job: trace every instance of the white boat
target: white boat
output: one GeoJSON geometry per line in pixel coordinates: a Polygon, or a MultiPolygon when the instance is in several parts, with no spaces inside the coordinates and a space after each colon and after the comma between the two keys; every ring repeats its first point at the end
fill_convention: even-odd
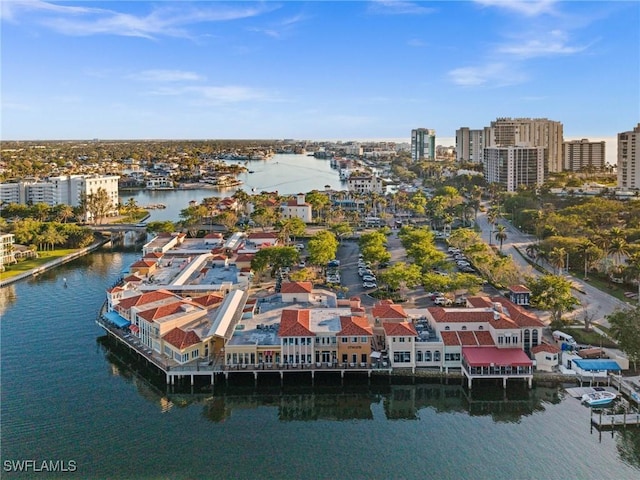
{"type": "Polygon", "coordinates": [[[587,404],[592,407],[597,406],[606,406],[615,400],[617,396],[615,393],[604,390],[597,389],[596,391],[589,393],[585,393],[582,397],[582,402],[587,404]]]}

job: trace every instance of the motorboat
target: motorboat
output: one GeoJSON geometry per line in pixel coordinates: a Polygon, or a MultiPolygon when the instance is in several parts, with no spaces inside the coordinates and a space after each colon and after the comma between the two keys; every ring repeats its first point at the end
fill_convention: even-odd
{"type": "Polygon", "coordinates": [[[585,393],[582,397],[582,402],[592,407],[596,406],[598,407],[602,406],[606,406],[613,402],[617,397],[615,393],[607,391],[603,389],[598,389],[593,392],[589,393],[585,393]]]}

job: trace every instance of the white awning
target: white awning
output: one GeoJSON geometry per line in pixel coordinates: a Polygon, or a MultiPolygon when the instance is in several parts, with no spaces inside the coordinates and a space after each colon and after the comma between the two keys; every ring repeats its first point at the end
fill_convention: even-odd
{"type": "Polygon", "coordinates": [[[381,358],[381,354],[382,353],[375,351],[371,353],[370,357],[373,358],[381,358]]]}

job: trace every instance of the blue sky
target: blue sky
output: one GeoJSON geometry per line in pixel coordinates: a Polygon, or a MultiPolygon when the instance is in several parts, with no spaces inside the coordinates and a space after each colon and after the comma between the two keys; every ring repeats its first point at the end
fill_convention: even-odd
{"type": "Polygon", "coordinates": [[[505,1],[495,0],[426,2],[388,1],[141,2],[66,2],[2,0],[1,5],[1,139],[153,139],[204,138],[383,139],[408,140],[413,127],[435,128],[438,138],[452,138],[459,127],[483,128],[497,117],[544,117],[563,122],[566,138],[607,138],[633,128],[640,120],[640,1],[505,1]]]}

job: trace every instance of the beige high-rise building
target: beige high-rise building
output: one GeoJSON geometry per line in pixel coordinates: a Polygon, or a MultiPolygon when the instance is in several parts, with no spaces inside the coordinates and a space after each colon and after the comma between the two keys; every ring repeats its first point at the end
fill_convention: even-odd
{"type": "Polygon", "coordinates": [[[598,171],[603,169],[605,165],[605,141],[595,142],[591,142],[587,139],[576,140],[563,142],[563,147],[564,169],[571,171],[582,171],[587,170],[594,171],[598,171]]]}
{"type": "Polygon", "coordinates": [[[484,130],[480,129],[471,129],[466,126],[456,130],[456,158],[457,162],[463,162],[482,163],[482,158],[484,146],[484,130]]]}
{"type": "Polygon", "coordinates": [[[483,163],[485,177],[488,183],[497,183],[503,185],[507,192],[514,192],[521,186],[529,187],[542,185],[545,177],[546,149],[542,147],[529,147],[509,146],[507,147],[493,147],[485,148],[483,163]]]}
{"type": "Polygon", "coordinates": [[[622,132],[617,135],[617,142],[618,146],[617,157],[617,182],[618,188],[631,189],[640,189],[640,123],[632,131],[622,132]]]}
{"type": "Polygon", "coordinates": [[[552,172],[561,172],[563,168],[563,127],[562,123],[544,118],[513,118],[501,117],[491,123],[485,139],[486,147],[507,147],[511,146],[526,147],[543,147],[547,150],[545,171],[552,172]]]}

